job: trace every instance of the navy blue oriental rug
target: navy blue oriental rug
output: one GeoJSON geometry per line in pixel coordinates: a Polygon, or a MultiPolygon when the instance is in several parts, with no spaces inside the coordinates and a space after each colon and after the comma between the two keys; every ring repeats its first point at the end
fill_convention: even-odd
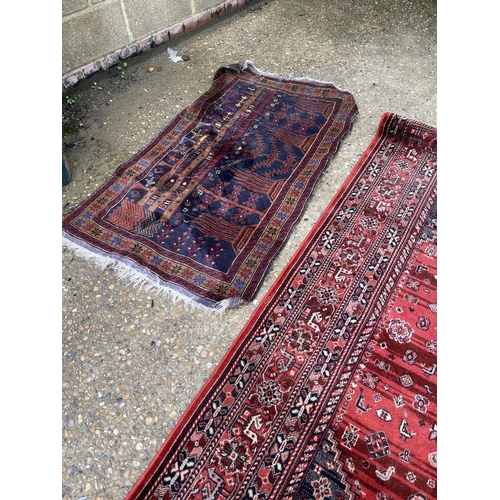
{"type": "Polygon", "coordinates": [[[201,309],[223,311],[253,297],[271,261],[282,245],[301,213],[321,173],[351,126],[358,109],[353,96],[330,83],[284,78],[262,72],[248,61],[218,69],[209,89],[180,113],[149,145],[120,167],[108,181],[63,220],[63,244],[77,254],[90,259],[102,267],[112,266],[122,276],[148,289],[156,289],[201,309]]]}

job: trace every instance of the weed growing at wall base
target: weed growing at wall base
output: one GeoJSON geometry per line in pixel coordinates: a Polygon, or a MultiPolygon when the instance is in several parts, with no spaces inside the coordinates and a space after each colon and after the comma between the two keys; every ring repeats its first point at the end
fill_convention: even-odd
{"type": "Polygon", "coordinates": [[[122,64],[117,66],[117,68],[121,75],[121,78],[125,78],[125,74],[124,71],[127,66],[127,64],[128,63],[124,62],[122,64]]]}

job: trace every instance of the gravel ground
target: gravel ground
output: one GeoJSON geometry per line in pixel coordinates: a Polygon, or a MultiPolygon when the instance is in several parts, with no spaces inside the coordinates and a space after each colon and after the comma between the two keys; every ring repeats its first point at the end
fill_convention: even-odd
{"type": "Polygon", "coordinates": [[[116,168],[149,143],[181,110],[209,88],[213,74],[220,66],[248,59],[265,72],[334,82],[338,87],[352,91],[360,111],[336,156],[331,160],[288,241],[273,262],[254,300],[219,317],[191,311],[163,297],[139,290],[118,279],[113,271],[102,271],[68,251],[62,250],[62,499],[67,500],[123,499],[231,344],[255,308],[371,141],[383,113],[388,110],[436,127],[436,1],[391,0],[345,2],[338,0],[268,0],[252,5],[233,16],[170,46],[191,59],[173,64],[164,45],[128,61],[127,67],[92,76],[66,92],[75,104],[63,106],[63,150],[70,166],[72,182],[62,188],[62,215],[67,214],[110,177],[116,168]]]}

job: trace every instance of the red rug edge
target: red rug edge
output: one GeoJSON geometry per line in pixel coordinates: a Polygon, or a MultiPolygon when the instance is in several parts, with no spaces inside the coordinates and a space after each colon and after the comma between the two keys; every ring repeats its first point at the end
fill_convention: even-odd
{"type": "Polygon", "coordinates": [[[276,292],[283,280],[289,273],[301,256],[313,237],[324,222],[339,199],[349,187],[352,180],[356,175],[382,136],[386,124],[394,114],[390,112],[385,112],[380,120],[377,131],[375,135],[341,186],[313,226],[309,233],[303,241],[264,297],[253,312],[236,338],[213,372],[200,389],[197,394],[186,409],[148,466],[141,475],[127,495],[124,500],[132,500],[139,499],[144,490],[150,486],[150,481],[160,467],[166,452],[172,445],[181,429],[186,425],[195,413],[208,390],[220,376],[244,339],[249,333],[255,322],[276,292]]]}

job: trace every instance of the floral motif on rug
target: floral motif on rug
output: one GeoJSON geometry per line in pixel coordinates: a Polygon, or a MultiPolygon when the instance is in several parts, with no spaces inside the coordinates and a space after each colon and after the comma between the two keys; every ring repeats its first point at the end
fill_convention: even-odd
{"type": "Polygon", "coordinates": [[[117,170],[113,177],[63,220],[64,245],[103,265],[114,265],[121,274],[202,307],[217,309],[234,306],[253,297],[272,259],[279,250],[302,211],[320,174],[350,128],[357,109],[353,96],[329,83],[283,78],[263,73],[250,63],[246,62],[218,69],[210,89],[184,110],[143,150],[117,170]]]}
{"type": "Polygon", "coordinates": [[[264,298],[218,367],[178,422],[145,472],[127,496],[127,500],[178,500],[214,498],[284,500],[328,499],[429,500],[437,498],[437,284],[436,280],[437,220],[437,129],[391,113],[385,113],[381,119],[377,133],[344,184],[269,292],[264,298]]]}

